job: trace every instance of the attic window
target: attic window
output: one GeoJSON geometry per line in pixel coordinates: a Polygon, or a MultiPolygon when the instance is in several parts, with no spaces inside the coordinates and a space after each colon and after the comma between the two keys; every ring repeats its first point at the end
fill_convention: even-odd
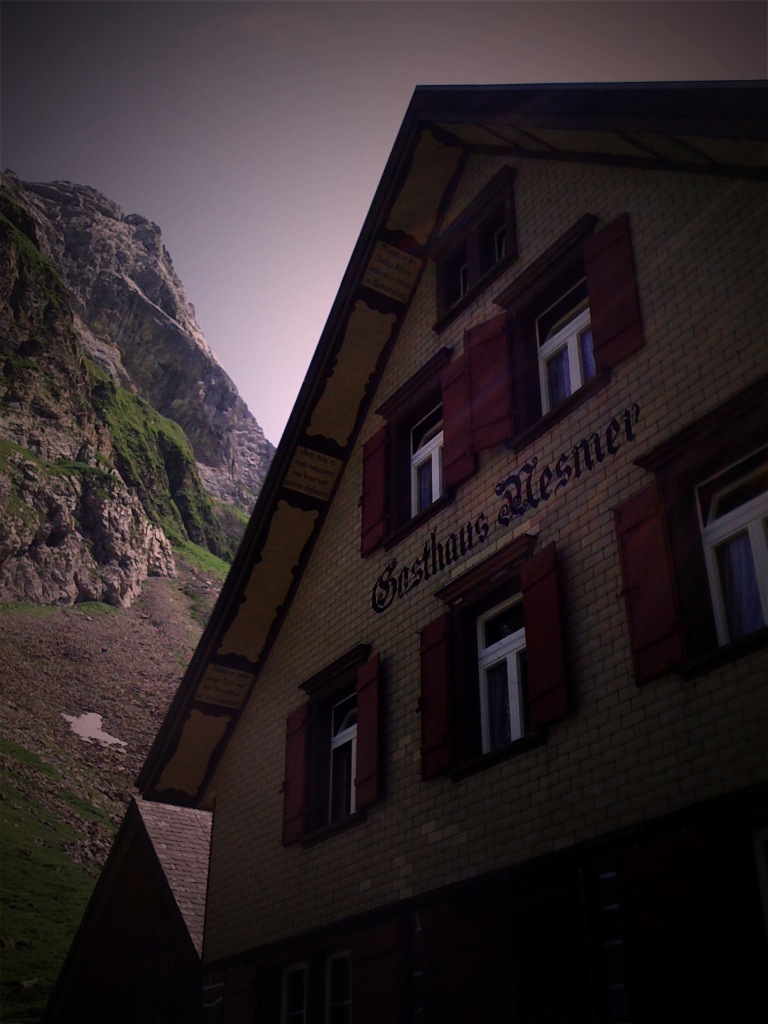
{"type": "Polygon", "coordinates": [[[469,207],[449,226],[440,239],[434,254],[437,272],[437,301],[438,321],[434,329],[441,330],[485,287],[512,263],[517,254],[512,189],[515,172],[507,166],[496,176],[469,207]]]}

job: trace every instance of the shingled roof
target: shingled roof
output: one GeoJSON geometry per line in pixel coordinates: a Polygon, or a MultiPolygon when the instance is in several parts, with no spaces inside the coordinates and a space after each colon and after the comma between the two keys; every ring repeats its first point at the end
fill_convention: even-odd
{"type": "Polygon", "coordinates": [[[164,804],[136,800],[137,808],[174,898],[186,925],[198,955],[202,955],[207,879],[212,821],[210,812],[164,804]]]}
{"type": "Polygon", "coordinates": [[[194,1001],[200,977],[212,817],[211,812],[132,799],[84,914],[42,1018],[44,1022],[112,1020],[112,1002],[142,964],[158,963],[162,958],[173,966],[180,991],[194,1001]]]}

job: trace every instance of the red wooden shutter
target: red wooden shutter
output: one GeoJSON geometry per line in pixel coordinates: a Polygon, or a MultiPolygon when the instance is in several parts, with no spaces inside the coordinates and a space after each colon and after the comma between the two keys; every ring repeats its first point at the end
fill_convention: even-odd
{"type": "Polygon", "coordinates": [[[308,703],[298,708],[288,716],[286,726],[285,772],[284,785],[283,844],[288,845],[299,840],[305,832],[307,804],[307,774],[309,707],[308,703]]]}
{"type": "Polygon", "coordinates": [[[476,459],[471,447],[471,410],[470,385],[467,356],[463,355],[444,369],[442,377],[443,445],[443,483],[446,490],[457,486],[474,473],[476,468],[476,459]]]}
{"type": "Polygon", "coordinates": [[[361,534],[361,552],[364,556],[374,550],[383,541],[385,526],[386,470],[386,444],[387,428],[383,427],[363,446],[363,476],[361,534]]]}
{"type": "Polygon", "coordinates": [[[356,772],[355,787],[357,808],[361,809],[375,802],[379,796],[379,736],[380,724],[379,720],[380,660],[378,654],[370,658],[358,669],[356,689],[357,697],[357,719],[356,772]]]}
{"type": "Polygon", "coordinates": [[[452,762],[452,750],[450,724],[450,693],[449,614],[445,613],[422,630],[421,635],[421,698],[420,702],[421,732],[422,777],[427,780],[446,770],[452,762]]]}
{"type": "Polygon", "coordinates": [[[506,313],[501,314],[465,332],[464,343],[469,372],[471,412],[471,442],[473,451],[479,451],[506,440],[512,433],[512,414],[506,313]]]}
{"type": "Polygon", "coordinates": [[[457,903],[426,907],[419,912],[422,925],[424,1022],[429,1024],[493,1024],[503,1019],[502,995],[504,974],[501,963],[501,943],[498,934],[499,910],[476,902],[457,903]]]}
{"type": "Polygon", "coordinates": [[[628,217],[625,213],[585,240],[585,262],[595,359],[598,371],[609,368],[640,349],[644,344],[628,217]]]}
{"type": "Polygon", "coordinates": [[[684,658],[684,646],[673,570],[668,543],[662,495],[657,483],[653,483],[614,510],[631,646],[637,684],[642,683],[668,670],[684,658]]]}
{"type": "Polygon", "coordinates": [[[528,674],[528,704],[530,724],[532,729],[541,726],[568,712],[568,693],[562,621],[562,615],[558,581],[555,543],[551,543],[522,565],[521,574],[528,674]]]}
{"type": "Polygon", "coordinates": [[[400,1024],[406,1017],[406,996],[408,975],[404,921],[389,921],[359,931],[354,935],[351,951],[351,1019],[360,1024],[400,1024]]]}

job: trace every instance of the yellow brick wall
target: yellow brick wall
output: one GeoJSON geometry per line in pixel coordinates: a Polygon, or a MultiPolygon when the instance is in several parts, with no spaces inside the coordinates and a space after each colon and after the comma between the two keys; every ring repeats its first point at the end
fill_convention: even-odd
{"type": "MultiPolygon", "coordinates": [[[[652,479],[632,460],[716,406],[768,368],[761,224],[766,223],[764,186],[721,178],[531,161],[518,166],[515,189],[519,258],[513,267],[438,337],[431,330],[436,316],[433,265],[428,265],[373,403],[379,405],[446,343],[459,352],[464,329],[500,312],[491,299],[585,212],[595,213],[601,224],[629,211],[646,346],[615,370],[609,385],[516,455],[502,446],[482,453],[479,472],[459,489],[456,501],[392,549],[360,558],[361,442],[351,458],[287,619],[219,771],[205,953],[209,962],[452,882],[516,863],[768,778],[764,739],[768,715],[768,659],[763,651],[685,682],[674,672],[638,689],[633,680],[612,509],[652,479]],[[451,579],[447,570],[377,615],[371,609],[371,588],[390,557],[406,565],[419,554],[433,527],[440,538],[483,511],[492,525],[487,541],[455,566],[456,576],[522,532],[538,532],[540,545],[556,539],[561,558],[570,674],[575,696],[575,712],[551,726],[547,743],[462,780],[420,780],[419,630],[442,610],[433,592],[451,579]],[[385,686],[384,796],[360,825],[308,847],[281,845],[285,717],[306,698],[298,687],[303,680],[360,642],[370,642],[383,659],[385,686]],[[534,453],[542,466],[635,401],[641,406],[635,439],[508,530],[496,524],[494,484],[534,453]]],[[[473,158],[456,197],[454,215],[503,164],[497,160],[473,158]]],[[[383,423],[371,412],[362,430],[361,443],[383,423]]]]}

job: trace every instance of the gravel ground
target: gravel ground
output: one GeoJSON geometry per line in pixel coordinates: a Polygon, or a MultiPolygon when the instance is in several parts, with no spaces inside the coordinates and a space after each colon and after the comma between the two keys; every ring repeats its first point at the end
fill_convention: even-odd
{"type": "Polygon", "coordinates": [[[59,772],[63,782],[58,786],[34,767],[9,759],[7,766],[21,786],[33,782],[44,784],[46,808],[74,825],[81,837],[68,852],[74,859],[97,871],[106,859],[114,833],[135,790],[135,780],[186,668],[202,630],[200,616],[209,614],[221,584],[214,579],[180,565],[178,579],[147,579],[141,596],[129,610],[105,610],[88,606],[21,610],[0,604],[0,738],[23,747],[59,772]],[[101,730],[123,744],[80,739],[65,716],[77,717],[92,712],[102,716],[101,730]],[[64,788],[105,811],[111,824],[103,826],[80,817],[60,796],[64,788]]]}

